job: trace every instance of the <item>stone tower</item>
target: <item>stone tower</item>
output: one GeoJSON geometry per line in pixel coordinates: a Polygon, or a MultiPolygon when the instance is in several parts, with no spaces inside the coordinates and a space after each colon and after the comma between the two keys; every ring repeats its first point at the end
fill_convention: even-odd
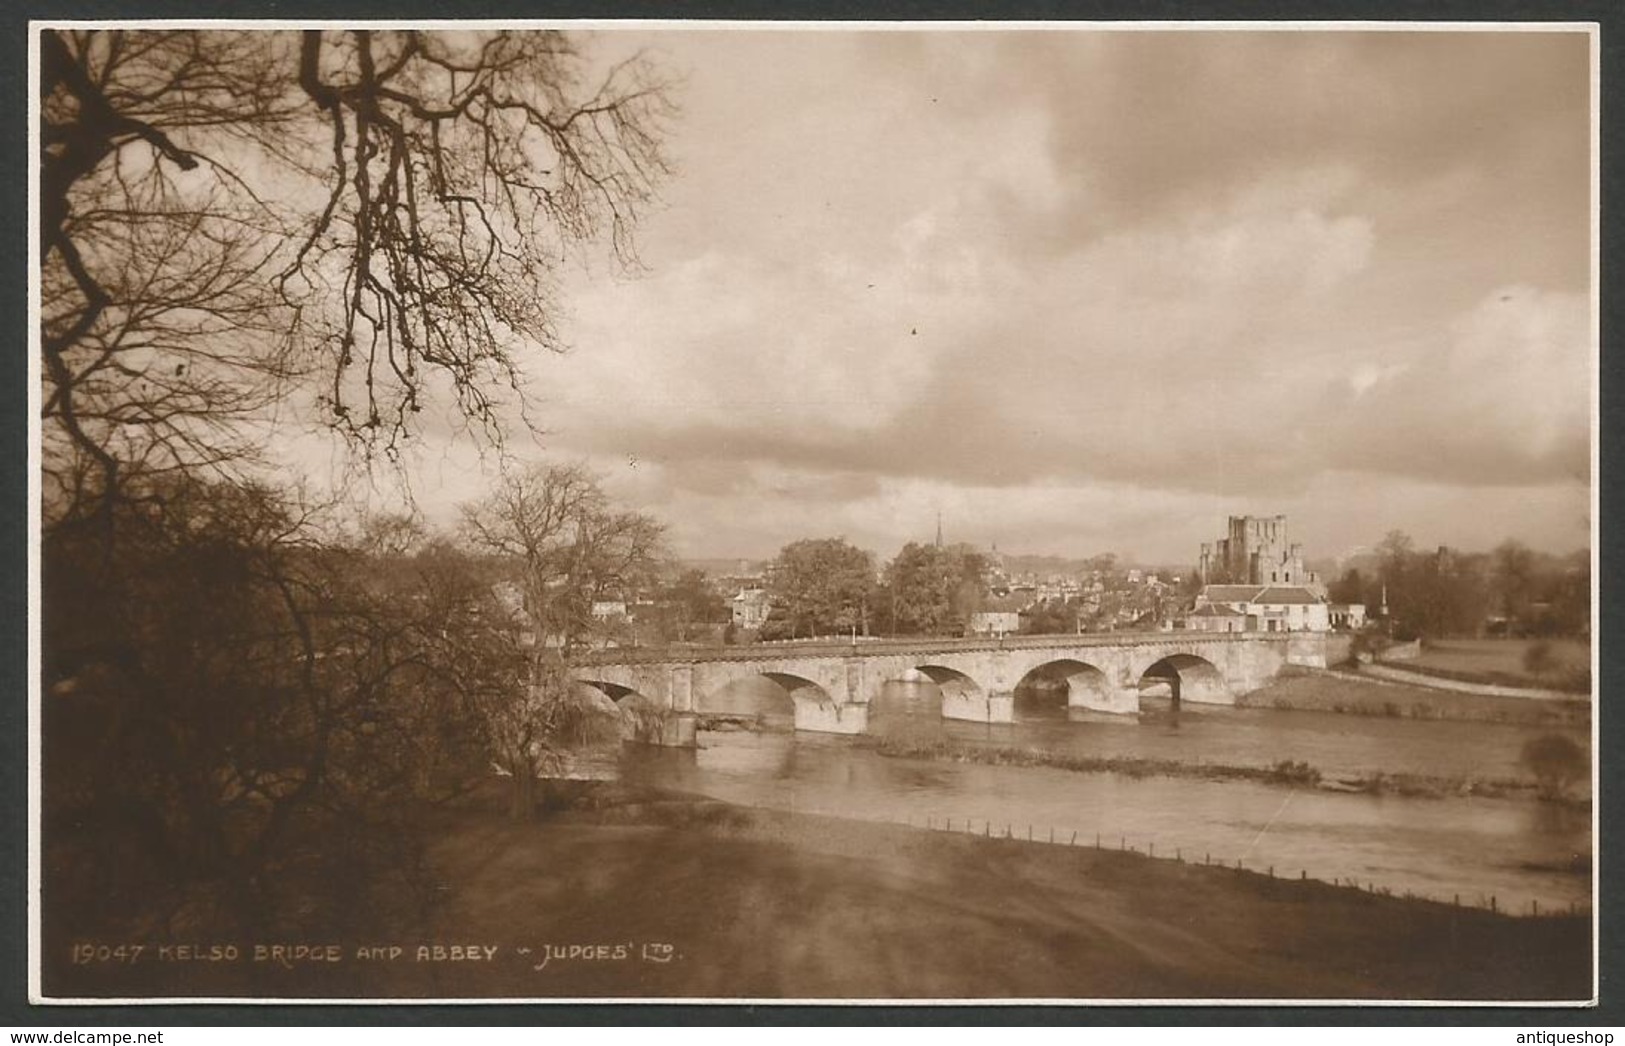
{"type": "Polygon", "coordinates": [[[1219,540],[1211,551],[1207,545],[1202,545],[1203,581],[1255,585],[1284,584],[1319,587],[1319,578],[1304,568],[1302,544],[1289,541],[1285,515],[1277,515],[1269,517],[1229,516],[1226,537],[1219,540]]]}

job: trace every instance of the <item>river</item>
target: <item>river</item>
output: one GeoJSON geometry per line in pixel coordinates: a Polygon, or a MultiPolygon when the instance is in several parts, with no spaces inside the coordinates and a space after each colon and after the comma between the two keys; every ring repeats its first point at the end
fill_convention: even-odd
{"type": "MultiPolygon", "coordinates": [[[[1412,798],[1184,777],[1150,777],[889,757],[839,736],[804,733],[702,730],[697,751],[627,747],[621,772],[629,779],[745,805],[1020,837],[1154,852],[1154,856],[1236,865],[1283,876],[1342,881],[1467,904],[1486,904],[1492,896],[1502,910],[1523,912],[1591,905],[1591,821],[1589,810],[1521,798],[1412,798]]],[[[914,722],[906,728],[955,740],[1095,756],[1126,756],[1263,767],[1284,760],[1305,761],[1330,776],[1378,771],[1469,778],[1523,777],[1517,760],[1524,741],[1551,729],[1488,723],[1379,718],[1317,712],[1151,704],[1139,717],[1091,716],[994,725],[914,722]]],[[[1584,732],[1562,732],[1589,748],[1584,732]]]]}

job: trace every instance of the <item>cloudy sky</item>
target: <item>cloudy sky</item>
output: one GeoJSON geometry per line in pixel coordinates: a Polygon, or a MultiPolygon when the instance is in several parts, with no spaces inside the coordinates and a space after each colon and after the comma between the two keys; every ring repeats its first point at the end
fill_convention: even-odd
{"type": "MultiPolygon", "coordinates": [[[[1575,33],[1067,31],[657,31],[600,33],[595,45],[615,53],[642,46],[683,78],[671,147],[678,171],[639,236],[646,273],[634,279],[600,270],[568,277],[570,354],[531,361],[535,413],[549,435],[520,454],[589,461],[620,497],[664,519],[679,555],[763,557],[797,537],[842,535],[887,557],[906,540],[930,538],[939,510],[947,536],[1013,551],[1084,555],[1109,550],[1155,562],[1189,561],[1231,513],[1285,514],[1312,556],[1339,555],[1401,527],[1422,543],[1485,548],[1510,535],[1558,551],[1587,542],[1592,385],[1589,38],[1575,33]]],[[[431,443],[421,458],[420,502],[432,516],[477,493],[490,475],[465,449],[431,443]]]]}

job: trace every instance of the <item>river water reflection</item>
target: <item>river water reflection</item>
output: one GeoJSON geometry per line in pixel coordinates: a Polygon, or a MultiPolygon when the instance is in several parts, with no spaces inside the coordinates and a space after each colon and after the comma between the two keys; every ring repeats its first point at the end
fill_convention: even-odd
{"type": "MultiPolygon", "coordinates": [[[[1286,876],[1357,882],[1462,903],[1485,903],[1493,895],[1504,910],[1527,912],[1533,900],[1545,910],[1590,905],[1590,811],[1529,800],[1458,797],[1433,799],[1341,793],[1247,782],[1111,774],[888,757],[839,736],[809,734],[702,731],[697,752],[628,747],[621,772],[631,779],[750,806],[1024,837],[1107,846],[1247,867],[1286,876]]],[[[970,742],[1100,756],[1115,755],[1266,766],[1287,759],[1308,762],[1329,776],[1375,771],[1486,778],[1519,777],[1518,754],[1527,738],[1551,730],[1498,724],[1370,718],[1327,713],[1185,707],[1150,711],[1138,718],[1108,717],[986,725],[962,723],[917,724],[912,728],[970,742]]],[[[1586,748],[1583,732],[1565,731],[1586,748]]]]}

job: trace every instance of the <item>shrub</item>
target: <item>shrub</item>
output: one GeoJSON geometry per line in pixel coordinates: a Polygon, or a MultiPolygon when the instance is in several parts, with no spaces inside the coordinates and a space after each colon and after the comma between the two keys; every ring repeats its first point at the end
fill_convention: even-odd
{"type": "Polygon", "coordinates": [[[1547,675],[1556,669],[1558,665],[1550,643],[1544,640],[1539,640],[1529,645],[1524,652],[1522,662],[1525,671],[1538,678],[1547,675]]]}
{"type": "Polygon", "coordinates": [[[1385,647],[1390,645],[1388,640],[1379,633],[1368,629],[1354,634],[1350,644],[1347,662],[1356,669],[1362,660],[1375,660],[1385,647]]]}
{"type": "Polygon", "coordinates": [[[1592,689],[1592,676],[1590,666],[1570,666],[1562,672],[1558,685],[1563,690],[1579,693],[1590,693],[1592,689]]]}
{"type": "Polygon", "coordinates": [[[1547,734],[1532,739],[1523,746],[1520,762],[1535,776],[1538,794],[1543,798],[1554,800],[1564,798],[1575,783],[1583,779],[1587,771],[1587,761],[1585,751],[1568,737],[1557,734],[1547,734]]]}
{"type": "Polygon", "coordinates": [[[1312,786],[1318,784],[1321,778],[1320,771],[1304,761],[1283,760],[1275,764],[1270,771],[1271,777],[1279,782],[1312,786]]]}

